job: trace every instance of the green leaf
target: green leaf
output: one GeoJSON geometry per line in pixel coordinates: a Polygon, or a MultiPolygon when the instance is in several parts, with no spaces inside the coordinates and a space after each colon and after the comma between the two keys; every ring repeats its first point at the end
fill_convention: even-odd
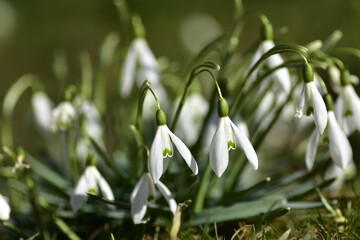
{"type": "Polygon", "coordinates": [[[26,153],[25,156],[25,162],[26,162],[31,166],[31,170],[41,178],[43,179],[54,186],[63,191],[69,193],[71,186],[70,182],[67,180],[62,176],[55,172],[50,168],[33,157],[30,154],[26,153]]]}
{"type": "Polygon", "coordinates": [[[195,225],[208,224],[215,222],[222,222],[240,219],[243,219],[260,216],[260,215],[271,212],[276,210],[285,208],[285,204],[286,200],[282,199],[277,199],[266,198],[258,200],[244,202],[240,202],[228,207],[223,206],[206,209],[199,212],[195,213],[193,218],[191,219],[190,224],[194,226],[195,225]]]}

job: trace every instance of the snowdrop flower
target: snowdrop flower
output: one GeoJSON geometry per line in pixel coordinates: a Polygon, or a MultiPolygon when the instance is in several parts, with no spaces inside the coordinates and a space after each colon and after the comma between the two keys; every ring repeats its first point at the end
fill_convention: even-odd
{"type": "Polygon", "coordinates": [[[96,140],[97,142],[101,143],[104,141],[102,140],[103,134],[103,129],[101,123],[101,117],[99,112],[95,106],[95,105],[88,101],[84,101],[81,105],[79,112],[84,118],[83,119],[83,129],[86,134],[96,140]]]}
{"type": "Polygon", "coordinates": [[[131,213],[132,219],[135,224],[145,223],[144,217],[147,209],[147,203],[149,196],[155,196],[155,185],[161,193],[164,197],[168,203],[171,211],[174,215],[177,207],[177,204],[168,188],[160,181],[156,184],[153,181],[149,173],[145,173],[136,185],[130,196],[131,209],[131,213]]]}
{"type": "MultiPolygon", "coordinates": [[[[247,74],[250,70],[262,56],[264,54],[275,46],[273,40],[272,25],[268,22],[263,24],[262,33],[262,40],[258,48],[254,54],[246,71],[247,74]]],[[[289,72],[287,68],[280,68],[275,71],[267,78],[266,82],[271,79],[275,82],[276,86],[277,86],[284,92],[289,94],[291,86],[291,81],[289,72]]],[[[269,57],[262,63],[261,67],[266,67],[272,69],[284,63],[284,61],[280,54],[274,54],[269,57]]],[[[249,83],[253,82],[259,70],[255,70],[249,79],[249,83]]]]}
{"type": "Polygon", "coordinates": [[[198,173],[198,166],[195,160],[190,151],[182,141],[170,131],[166,124],[166,116],[162,109],[158,109],[156,113],[156,117],[158,128],[153,142],[150,151],[149,163],[150,173],[153,179],[155,184],[158,182],[162,174],[166,171],[168,164],[168,157],[173,157],[173,149],[172,142],[178,150],[180,154],[184,159],[187,164],[195,175],[198,173]]]}
{"type": "Polygon", "coordinates": [[[97,195],[100,192],[106,199],[110,200],[114,200],[114,196],[112,191],[108,183],[103,177],[98,170],[95,165],[90,165],[86,167],[86,168],[83,174],[80,178],[75,188],[73,193],[72,193],[70,202],[73,212],[77,212],[80,207],[87,201],[88,197],[87,192],[91,191],[92,192],[94,191],[97,195]]]}
{"type": "MultiPolygon", "coordinates": [[[[332,109],[331,97],[327,94],[326,96],[328,109],[328,124],[324,133],[324,140],[328,141],[331,158],[336,165],[343,169],[347,167],[352,160],[353,155],[351,146],[346,135],[339,125],[336,120],[335,115],[332,109]]],[[[320,138],[319,132],[315,129],[312,134],[309,141],[307,148],[306,155],[306,163],[308,170],[312,169],[315,160],[316,154],[317,149],[320,138]]]]}
{"type": "Polygon", "coordinates": [[[196,93],[188,96],[185,102],[179,118],[177,131],[175,133],[189,145],[193,145],[197,139],[201,126],[202,121],[208,111],[209,105],[208,103],[201,94],[196,93]]]}
{"type": "Polygon", "coordinates": [[[340,93],[335,106],[335,113],[340,125],[348,136],[356,130],[360,132],[360,99],[354,89],[349,80],[349,74],[347,70],[342,73],[342,79],[343,85],[340,91],[340,93]]]}
{"type": "Polygon", "coordinates": [[[54,106],[53,102],[50,99],[46,94],[45,92],[41,91],[37,91],[32,95],[31,100],[32,108],[36,124],[40,130],[46,134],[50,132],[51,132],[52,117],[52,113],[54,106]]]}
{"type": "Polygon", "coordinates": [[[356,176],[356,166],[354,162],[355,161],[351,161],[345,169],[343,169],[334,164],[331,164],[328,168],[325,173],[324,179],[326,180],[331,179],[336,177],[335,181],[329,186],[326,188],[333,194],[339,193],[342,188],[345,181],[350,179],[356,176]]]}
{"type": "Polygon", "coordinates": [[[232,122],[228,116],[228,104],[224,98],[220,98],[218,105],[219,120],[218,124],[217,129],[211,143],[210,148],[210,160],[212,168],[216,175],[220,177],[226,169],[228,165],[229,156],[227,152],[231,149],[235,149],[238,144],[243,150],[246,156],[249,161],[253,166],[255,170],[258,168],[258,158],[256,153],[252,145],[244,133],[240,131],[236,125],[232,122]]]}
{"type": "Polygon", "coordinates": [[[76,115],[76,111],[72,104],[69,102],[61,102],[52,112],[52,130],[56,132],[57,131],[65,131],[69,129],[75,119],[76,115]]]}
{"type": "Polygon", "coordinates": [[[0,194],[0,220],[4,221],[9,220],[10,216],[10,214],[11,210],[9,205],[8,202],[7,198],[6,198],[0,194]]]}
{"type": "Polygon", "coordinates": [[[305,114],[308,115],[313,114],[314,118],[315,124],[320,134],[324,132],[328,121],[328,117],[326,106],[324,101],[316,86],[314,81],[314,77],[312,68],[310,64],[306,63],[304,67],[304,73],[303,71],[304,79],[304,83],[303,88],[298,104],[295,115],[295,117],[300,118],[303,116],[303,112],[305,107],[305,114]]]}
{"type": "Polygon", "coordinates": [[[156,59],[144,38],[135,38],[132,42],[126,55],[122,69],[121,82],[121,86],[120,93],[122,97],[128,97],[131,92],[135,79],[135,74],[137,74],[137,82],[139,86],[141,85],[144,80],[148,80],[150,83],[154,84],[158,83],[159,79],[159,75],[158,64],[156,59]]]}

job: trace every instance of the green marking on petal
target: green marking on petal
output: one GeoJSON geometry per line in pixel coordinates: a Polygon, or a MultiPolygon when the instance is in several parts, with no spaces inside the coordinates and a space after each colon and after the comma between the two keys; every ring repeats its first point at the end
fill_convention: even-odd
{"type": "Polygon", "coordinates": [[[163,150],[163,157],[168,157],[172,156],[172,151],[170,149],[166,148],[163,150]]]}
{"type": "Polygon", "coordinates": [[[327,136],[325,136],[322,138],[322,142],[326,144],[329,144],[329,137],[327,136]]]}
{"type": "Polygon", "coordinates": [[[227,143],[229,151],[231,149],[235,149],[235,147],[236,147],[234,142],[232,141],[228,141],[228,145],[227,143]]]}
{"type": "Polygon", "coordinates": [[[352,116],[353,114],[351,110],[349,109],[347,109],[344,114],[344,116],[348,117],[346,116],[352,116]]]}
{"type": "Polygon", "coordinates": [[[89,188],[87,192],[92,194],[96,194],[96,190],[93,188],[89,188]]]}
{"type": "Polygon", "coordinates": [[[311,106],[307,108],[306,113],[307,116],[311,115],[314,111],[314,108],[311,106]]]}

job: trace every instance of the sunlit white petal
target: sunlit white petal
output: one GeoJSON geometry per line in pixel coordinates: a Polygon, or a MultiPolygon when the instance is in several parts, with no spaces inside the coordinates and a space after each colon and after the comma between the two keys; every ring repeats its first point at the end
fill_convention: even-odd
{"type": "Polygon", "coordinates": [[[89,189],[89,187],[86,176],[84,173],[80,178],[71,196],[70,203],[73,212],[77,212],[80,207],[87,201],[88,197],[86,193],[89,189]]]}
{"type": "Polygon", "coordinates": [[[331,111],[328,112],[329,124],[329,143],[330,153],[333,160],[338,166],[344,169],[346,168],[349,163],[352,159],[352,149],[350,144],[345,134],[340,127],[336,121],[334,113],[331,111]]]}
{"type": "Polygon", "coordinates": [[[147,202],[149,195],[149,187],[151,181],[152,181],[150,175],[146,173],[147,174],[144,174],[136,185],[130,196],[131,210],[131,214],[134,224],[146,223],[143,221],[147,208],[147,202]]]}
{"type": "Polygon", "coordinates": [[[137,55],[135,43],[136,42],[132,42],[130,46],[124,61],[122,69],[121,82],[121,86],[120,93],[122,97],[128,97],[130,93],[134,83],[135,70],[136,66],[136,61],[137,55]]]}
{"type": "Polygon", "coordinates": [[[6,198],[0,194],[0,220],[6,221],[4,220],[9,220],[10,216],[11,209],[6,198]]]}
{"type": "Polygon", "coordinates": [[[315,128],[311,135],[308,143],[306,152],[305,161],[306,165],[308,170],[311,170],[315,161],[316,155],[317,150],[320,136],[318,130],[316,129],[315,128]]]}
{"type": "Polygon", "coordinates": [[[212,140],[210,147],[210,162],[213,170],[218,177],[222,177],[221,176],[227,168],[229,159],[228,150],[228,142],[226,137],[225,128],[225,118],[220,118],[219,120],[218,127],[212,140]]]}
{"type": "Polygon", "coordinates": [[[166,200],[168,202],[170,210],[174,215],[177,207],[177,204],[170,191],[160,180],[156,185],[159,190],[166,200]]]}
{"type": "Polygon", "coordinates": [[[164,171],[164,165],[163,158],[164,158],[163,154],[164,146],[162,142],[162,131],[159,125],[154,140],[150,149],[149,164],[150,173],[154,181],[156,184],[159,180],[164,171]]]}
{"type": "Polygon", "coordinates": [[[167,132],[170,137],[172,141],[183,158],[189,167],[195,175],[198,173],[198,166],[195,160],[190,151],[182,141],[170,131],[168,127],[165,125],[167,132]]]}
{"type": "Polygon", "coordinates": [[[256,153],[252,145],[244,133],[241,132],[232,121],[228,118],[229,123],[230,122],[237,144],[241,147],[250,163],[252,164],[255,170],[258,168],[258,158],[256,153]]]}
{"type": "Polygon", "coordinates": [[[311,83],[306,83],[309,84],[311,87],[311,92],[313,100],[314,116],[315,123],[321,135],[323,133],[326,127],[328,119],[327,115],[327,111],[326,106],[323,99],[318,90],[314,82],[309,82],[311,83]]]}
{"type": "Polygon", "coordinates": [[[43,92],[37,92],[33,94],[31,99],[33,112],[34,112],[35,121],[37,125],[41,130],[45,132],[49,132],[51,130],[52,112],[54,105],[53,103],[47,95],[43,92]]]}

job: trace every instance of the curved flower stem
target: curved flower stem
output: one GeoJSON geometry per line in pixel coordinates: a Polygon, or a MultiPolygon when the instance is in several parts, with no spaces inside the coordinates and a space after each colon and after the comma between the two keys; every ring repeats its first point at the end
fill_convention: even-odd
{"type": "Polygon", "coordinates": [[[17,103],[22,95],[28,88],[32,86],[37,79],[38,78],[33,75],[28,74],[23,76],[14,83],[11,87],[6,94],[4,98],[2,110],[1,137],[2,144],[13,150],[13,145],[12,122],[11,120],[16,103],[17,103]]]}
{"type": "Polygon", "coordinates": [[[304,54],[308,51],[305,47],[297,45],[279,45],[274,47],[267,52],[257,61],[244,78],[240,85],[238,90],[237,91],[238,93],[230,107],[230,115],[234,114],[234,110],[237,109],[238,104],[244,88],[248,80],[252,74],[260,65],[263,61],[272,55],[284,52],[290,52],[298,54],[303,58],[306,63],[307,61],[306,57],[302,54],[304,54]]]}
{"type": "Polygon", "coordinates": [[[180,101],[178,106],[176,110],[172,125],[171,126],[171,131],[174,131],[177,125],[178,120],[182,109],[184,105],[187,94],[190,87],[190,86],[195,78],[197,76],[203,72],[205,72],[209,73],[217,85],[218,89],[219,88],[214,76],[210,70],[208,69],[214,69],[218,70],[220,69],[219,65],[216,64],[211,62],[206,62],[202,64],[195,67],[192,71],[187,82],[180,101]]]}
{"type": "Polygon", "coordinates": [[[153,91],[150,86],[150,82],[147,80],[145,80],[142,85],[140,89],[140,92],[138,100],[138,104],[136,120],[136,129],[141,132],[142,128],[142,117],[143,105],[146,95],[147,91],[149,90],[153,96],[156,102],[158,110],[159,108],[160,110],[160,103],[156,95],[153,91]]]}

